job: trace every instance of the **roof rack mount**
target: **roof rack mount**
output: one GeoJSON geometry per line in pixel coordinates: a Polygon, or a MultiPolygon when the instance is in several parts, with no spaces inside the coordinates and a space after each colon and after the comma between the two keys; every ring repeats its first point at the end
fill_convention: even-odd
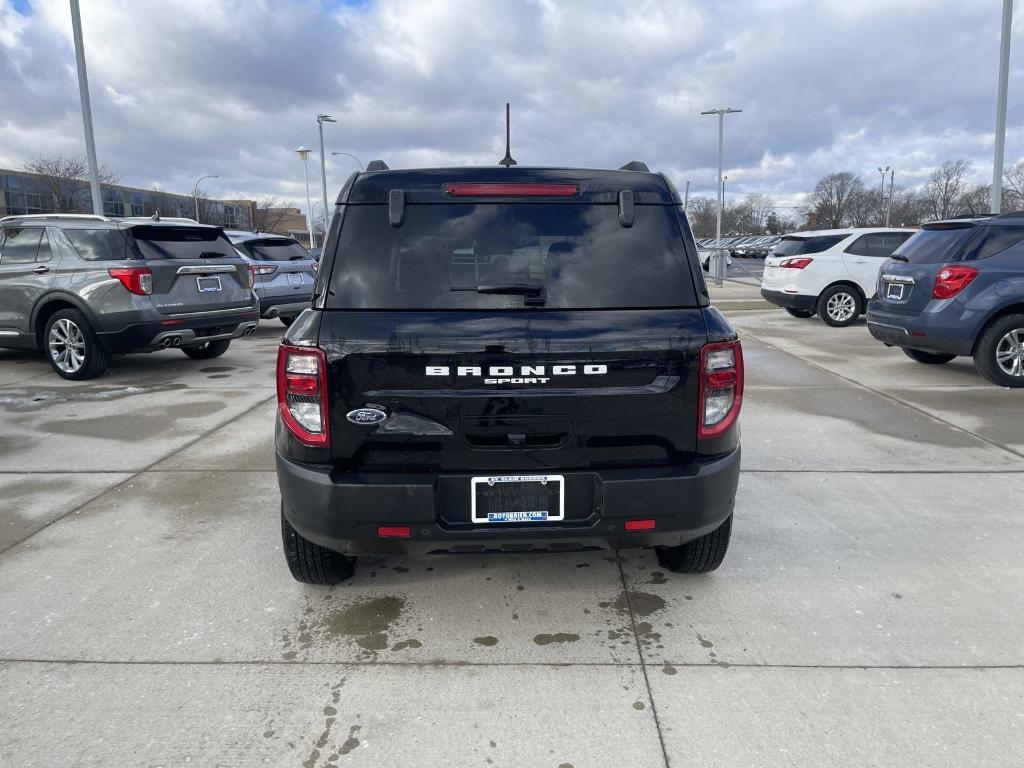
{"type": "Polygon", "coordinates": [[[636,171],[650,173],[650,169],[647,164],[641,161],[632,160],[620,167],[619,170],[628,171],[636,171]]]}

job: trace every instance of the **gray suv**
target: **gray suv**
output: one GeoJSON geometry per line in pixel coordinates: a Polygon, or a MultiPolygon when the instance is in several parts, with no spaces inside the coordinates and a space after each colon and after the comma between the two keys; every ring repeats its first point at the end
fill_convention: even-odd
{"type": "Polygon", "coordinates": [[[180,219],[109,219],[101,216],[52,214],[0,218],[0,347],[43,350],[54,370],[65,379],[84,380],[102,375],[112,354],[178,348],[193,359],[210,359],[224,354],[233,338],[255,334],[260,306],[252,288],[253,273],[219,228],[180,219]]]}
{"type": "Polygon", "coordinates": [[[278,318],[287,327],[301,311],[311,306],[313,289],[316,278],[317,261],[294,239],[273,234],[238,231],[229,231],[225,234],[252,266],[255,276],[255,291],[260,300],[261,318],[278,318]]]}

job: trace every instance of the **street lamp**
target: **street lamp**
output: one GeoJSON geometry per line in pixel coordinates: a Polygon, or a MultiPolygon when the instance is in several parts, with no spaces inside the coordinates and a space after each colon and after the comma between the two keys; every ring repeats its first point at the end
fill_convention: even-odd
{"type": "MultiPolygon", "coordinates": [[[[724,130],[724,118],[726,114],[738,113],[743,110],[732,108],[708,110],[701,112],[700,115],[717,115],[719,124],[718,137],[718,179],[717,190],[719,195],[716,222],[716,238],[721,239],[721,232],[722,210],[724,204],[723,183],[723,152],[724,130]]],[[[715,272],[716,282],[721,285],[724,275],[724,268],[725,262],[720,253],[716,251],[716,268],[715,272]]]]}
{"type": "Polygon", "coordinates": [[[341,151],[337,152],[332,150],[331,155],[334,156],[343,155],[351,158],[356,161],[361,171],[365,168],[359,158],[354,155],[350,153],[341,151]]]}
{"type": "Polygon", "coordinates": [[[329,115],[322,113],[318,113],[317,120],[319,132],[321,166],[323,203],[325,214],[325,234],[326,228],[327,194],[326,170],[323,131],[323,125],[325,122],[336,123],[337,121],[329,115]]]}
{"type": "MultiPolygon", "coordinates": [[[[888,166],[883,167],[877,167],[877,170],[880,174],[881,179],[880,186],[880,224],[881,226],[883,212],[885,209],[885,175],[892,169],[888,166]]],[[[887,221],[885,226],[888,226],[887,221]]]]}
{"type": "Polygon", "coordinates": [[[196,182],[193,189],[193,194],[195,209],[196,221],[200,222],[199,208],[198,203],[198,185],[204,180],[208,178],[219,178],[219,175],[207,175],[199,178],[196,182]]]}
{"type": "Polygon", "coordinates": [[[94,214],[102,216],[104,213],[92,121],[91,104],[89,91],[79,4],[78,0],[70,0],[73,34],[80,91],[80,97],[84,129],[91,195],[94,214]]]}
{"type": "Polygon", "coordinates": [[[294,151],[298,154],[303,164],[305,185],[306,189],[308,219],[307,221],[309,241],[311,250],[315,245],[312,228],[312,210],[308,177],[308,158],[312,151],[301,146],[294,151]]]}
{"type": "Polygon", "coordinates": [[[1002,21],[998,77],[994,158],[990,206],[992,214],[1001,214],[1001,208],[1006,118],[1009,61],[1012,25],[1013,0],[1003,0],[1002,21]]]}

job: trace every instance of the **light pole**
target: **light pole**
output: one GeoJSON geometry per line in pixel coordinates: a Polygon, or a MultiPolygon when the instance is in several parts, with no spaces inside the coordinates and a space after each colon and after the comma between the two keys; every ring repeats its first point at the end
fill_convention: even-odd
{"type": "Polygon", "coordinates": [[[685,186],[684,199],[684,215],[688,215],[688,202],[690,186],[691,183],[690,180],[686,180],[685,186]]]}
{"type": "Polygon", "coordinates": [[[324,207],[325,217],[325,233],[327,228],[326,213],[328,209],[327,204],[327,193],[326,170],[323,129],[324,122],[336,123],[337,121],[332,117],[324,113],[318,113],[317,120],[319,132],[322,185],[322,199],[324,207]]]}
{"type": "MultiPolygon", "coordinates": [[[[724,115],[741,112],[743,110],[732,108],[708,110],[701,112],[700,115],[718,115],[718,181],[717,188],[719,196],[716,220],[716,239],[721,240],[722,209],[724,204],[723,185],[723,152],[724,130],[724,115]]],[[[715,275],[717,284],[721,285],[724,275],[724,269],[725,261],[722,257],[720,251],[715,251],[716,265],[715,275]]]]}
{"type": "Polygon", "coordinates": [[[193,194],[195,209],[196,221],[201,224],[200,220],[198,200],[198,185],[204,180],[208,178],[219,178],[219,175],[207,175],[199,178],[196,182],[193,189],[193,194]]]}
{"type": "Polygon", "coordinates": [[[305,185],[306,189],[307,205],[308,220],[307,220],[309,240],[311,249],[315,247],[315,242],[313,238],[312,221],[312,210],[308,177],[308,158],[312,151],[300,146],[301,147],[294,151],[298,154],[303,164],[305,185]]]}
{"type": "Polygon", "coordinates": [[[334,156],[343,155],[349,157],[356,161],[359,167],[360,171],[363,171],[364,167],[361,161],[353,154],[347,152],[339,151],[332,151],[330,156],[334,156]]]}
{"type": "Polygon", "coordinates": [[[1000,46],[997,97],[994,158],[991,194],[991,212],[998,215],[1001,211],[1001,201],[1006,123],[1008,76],[1013,4],[1013,0],[1003,0],[1002,24],[1000,46]]]}
{"type": "MultiPolygon", "coordinates": [[[[314,201],[313,204],[313,212],[312,216],[314,223],[316,220],[316,212],[315,210],[317,205],[323,205],[322,201],[314,201]]],[[[327,226],[326,217],[324,217],[324,222],[325,222],[323,238],[326,239],[327,226]]],[[[315,225],[314,228],[315,231],[315,225]]]]}
{"type": "MultiPolygon", "coordinates": [[[[879,220],[881,226],[883,218],[883,213],[886,209],[885,202],[885,175],[892,169],[888,166],[883,167],[877,167],[877,170],[880,174],[880,199],[879,220]]],[[[887,221],[885,226],[888,226],[887,221]]]]}
{"type": "Polygon", "coordinates": [[[90,99],[79,5],[78,0],[70,0],[70,7],[80,92],[80,96],[92,201],[93,213],[100,216],[104,214],[93,128],[90,99]]]}
{"type": "Polygon", "coordinates": [[[890,220],[891,212],[894,200],[894,169],[890,169],[889,198],[889,202],[886,211],[885,225],[886,227],[890,226],[890,220]]]}
{"type": "Polygon", "coordinates": [[[721,204],[724,209],[725,197],[726,184],[728,177],[724,174],[721,178],[721,204]]]}

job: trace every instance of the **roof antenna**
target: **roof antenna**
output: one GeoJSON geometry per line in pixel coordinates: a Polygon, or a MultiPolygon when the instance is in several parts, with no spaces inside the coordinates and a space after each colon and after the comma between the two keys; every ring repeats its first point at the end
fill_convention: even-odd
{"type": "Polygon", "coordinates": [[[510,105],[507,101],[506,106],[506,152],[504,158],[498,162],[499,164],[506,167],[514,166],[518,163],[511,157],[510,150],[510,105]]]}

